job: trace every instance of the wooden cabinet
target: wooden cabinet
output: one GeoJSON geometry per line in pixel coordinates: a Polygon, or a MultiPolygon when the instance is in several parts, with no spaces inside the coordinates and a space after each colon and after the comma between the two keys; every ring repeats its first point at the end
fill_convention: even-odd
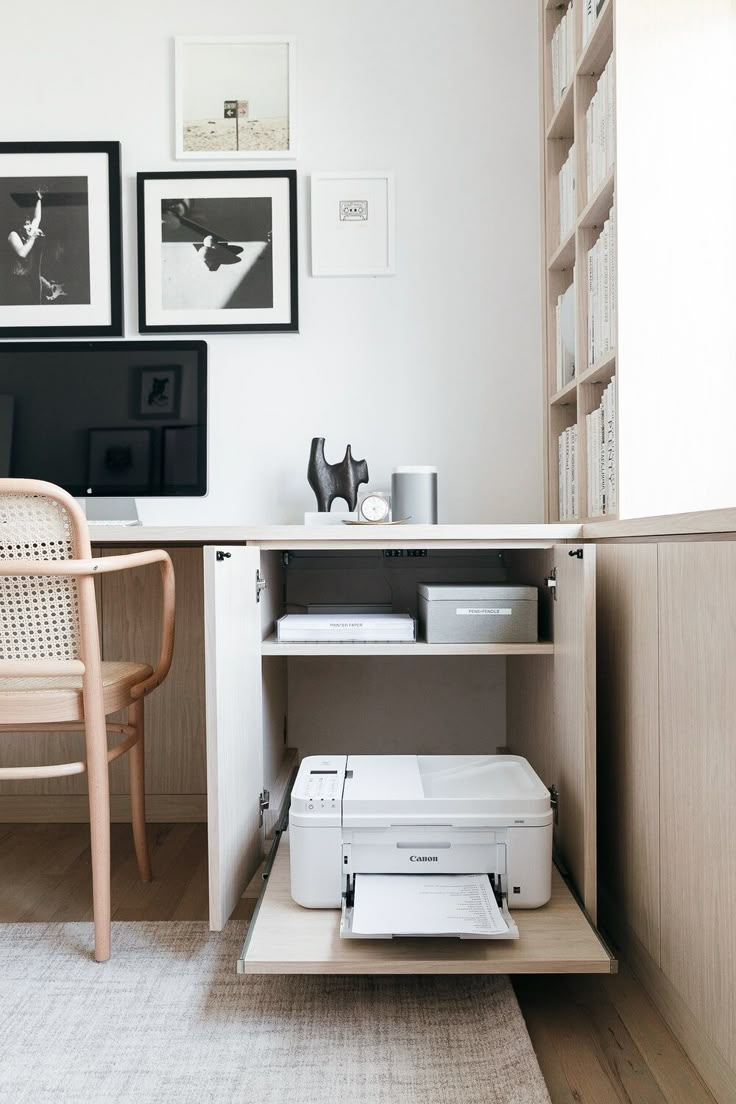
{"type": "Polygon", "coordinates": [[[688,540],[656,543],[598,545],[598,704],[601,916],[672,1029],[719,1100],[736,1100],[736,1012],[732,996],[736,987],[736,867],[733,860],[734,790],[736,783],[736,686],[732,671],[736,640],[736,541],[688,540]]]}
{"type": "Polygon", "coordinates": [[[557,788],[559,804],[555,838],[560,864],[571,884],[556,874],[553,901],[543,909],[515,914],[523,935],[517,946],[455,944],[448,940],[395,941],[391,945],[339,940],[339,910],[306,910],[290,901],[286,852],[278,851],[240,968],[245,972],[477,972],[542,971],[609,972],[615,965],[575,898],[579,893],[589,918],[596,915],[595,712],[595,549],[544,542],[535,544],[473,541],[405,549],[400,540],[353,542],[349,549],[314,546],[302,538],[276,547],[212,547],[205,550],[210,831],[211,927],[222,927],[263,854],[259,804],[263,791],[271,788],[291,730],[300,731],[300,750],[389,753],[498,751],[494,732],[503,731],[508,750],[526,756],[546,783],[557,788]],[[530,645],[279,645],[274,638],[274,619],[283,611],[312,602],[385,600],[387,595],[412,610],[418,582],[493,578],[497,576],[539,584],[541,643],[530,645]],[[453,710],[459,697],[476,712],[471,724],[453,723],[453,710]],[[463,689],[456,696],[443,694],[437,666],[447,666],[446,680],[463,689]],[[429,700],[436,726],[415,723],[429,700]],[[484,711],[492,700],[502,712],[500,729],[484,711]],[[482,665],[496,668],[486,687],[482,665]],[[426,554],[385,556],[385,550],[426,554]],[[293,665],[301,669],[299,678],[289,677],[293,665]]]}

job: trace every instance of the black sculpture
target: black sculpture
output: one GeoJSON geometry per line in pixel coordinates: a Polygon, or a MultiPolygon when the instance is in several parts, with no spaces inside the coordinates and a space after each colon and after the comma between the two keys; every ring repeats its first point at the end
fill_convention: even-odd
{"type": "Polygon", "coordinates": [[[329,512],[334,498],[343,498],[347,503],[350,511],[355,510],[359,485],[368,482],[369,476],[366,460],[353,460],[350,443],[348,445],[343,460],[337,464],[326,463],[324,452],[324,438],[313,438],[311,445],[310,456],[307,475],[308,481],[316,496],[319,512],[329,512]]]}

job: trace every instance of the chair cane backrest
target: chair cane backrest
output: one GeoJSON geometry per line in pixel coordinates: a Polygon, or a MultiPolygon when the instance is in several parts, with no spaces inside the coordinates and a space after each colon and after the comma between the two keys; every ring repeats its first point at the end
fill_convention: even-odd
{"type": "MultiPolygon", "coordinates": [[[[0,660],[30,661],[37,660],[75,660],[80,658],[80,627],[78,586],[74,577],[0,576],[0,660]]],[[[38,481],[2,479],[0,483],[0,562],[24,560],[33,561],[60,561],[90,554],[86,525],[80,530],[81,512],[75,501],[59,488],[38,481]]]]}

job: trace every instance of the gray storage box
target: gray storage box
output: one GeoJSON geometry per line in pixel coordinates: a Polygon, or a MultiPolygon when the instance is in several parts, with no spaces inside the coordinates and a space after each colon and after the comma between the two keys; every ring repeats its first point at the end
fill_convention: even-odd
{"type": "Polygon", "coordinates": [[[536,587],[527,585],[483,584],[468,583],[464,584],[418,584],[418,612],[422,638],[429,643],[534,643],[538,641],[538,592],[536,587]]]}

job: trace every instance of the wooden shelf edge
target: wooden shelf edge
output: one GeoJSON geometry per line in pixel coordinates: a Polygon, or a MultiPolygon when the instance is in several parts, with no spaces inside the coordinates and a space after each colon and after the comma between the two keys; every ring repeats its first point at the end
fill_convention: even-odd
{"type": "Polygon", "coordinates": [[[238,964],[238,973],[283,974],[396,974],[613,973],[618,965],[600,939],[557,870],[552,870],[552,899],[543,909],[511,910],[521,933],[518,941],[401,938],[392,940],[339,939],[340,909],[306,909],[294,903],[290,894],[288,832],[282,839],[264,890],[260,910],[238,964]]]}
{"type": "Polygon", "coordinates": [[[614,373],[616,369],[616,350],[611,350],[578,376],[578,383],[579,385],[607,382],[614,373]]]}
{"type": "Polygon", "coordinates": [[[434,656],[466,656],[479,655],[502,656],[527,655],[550,655],[554,653],[554,643],[547,641],[534,643],[502,644],[429,644],[425,642],[405,643],[331,642],[307,643],[291,642],[281,643],[276,640],[275,633],[262,640],[261,651],[262,656],[434,656]]]}
{"type": "Polygon", "coordinates": [[[566,89],[561,100],[550,121],[544,136],[549,140],[556,139],[573,139],[574,135],[574,78],[566,89]]]}
{"type": "Polygon", "coordinates": [[[565,405],[574,405],[577,400],[577,379],[573,378],[567,385],[552,395],[549,400],[550,406],[565,405]]]}
{"type": "Polygon", "coordinates": [[[575,70],[575,76],[599,75],[605,65],[605,61],[613,50],[613,0],[605,0],[590,36],[582,51],[575,70]]]}
{"type": "Polygon", "coordinates": [[[575,247],[575,237],[576,231],[574,225],[567,237],[558,247],[549,260],[548,265],[548,270],[565,270],[571,268],[574,263],[576,254],[575,247]]]}
{"type": "Polygon", "coordinates": [[[608,215],[613,204],[614,194],[614,169],[610,173],[596,191],[591,199],[581,213],[577,221],[577,227],[581,229],[599,227],[608,215]]]}

